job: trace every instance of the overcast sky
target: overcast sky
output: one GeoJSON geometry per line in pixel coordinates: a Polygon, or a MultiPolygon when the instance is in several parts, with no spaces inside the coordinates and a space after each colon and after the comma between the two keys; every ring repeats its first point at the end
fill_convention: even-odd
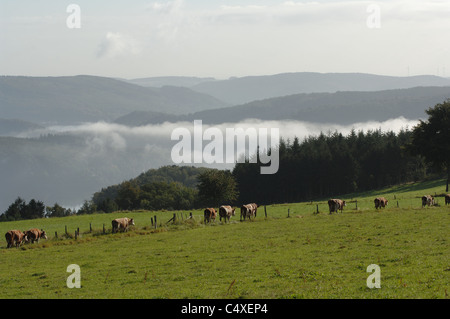
{"type": "Polygon", "coordinates": [[[232,76],[261,75],[289,72],[356,72],[403,76],[425,74],[450,76],[450,0],[424,0],[357,1],[321,0],[316,1],[230,0],[115,1],[55,0],[0,0],[0,75],[52,76],[86,74],[112,77],[133,78],[174,75],[225,78],[232,76]],[[80,9],[80,28],[69,28],[66,21],[72,13],[66,11],[69,4],[77,4],[80,9]]]}

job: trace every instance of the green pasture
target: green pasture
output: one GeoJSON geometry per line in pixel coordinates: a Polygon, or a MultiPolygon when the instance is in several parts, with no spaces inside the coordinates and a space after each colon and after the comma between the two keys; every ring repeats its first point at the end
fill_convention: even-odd
{"type": "Polygon", "coordinates": [[[151,212],[146,211],[122,212],[0,223],[1,234],[11,229],[44,228],[50,237],[38,243],[7,249],[3,234],[0,243],[0,298],[448,298],[450,278],[449,220],[450,210],[444,203],[445,180],[431,181],[398,186],[371,192],[339,196],[348,203],[342,214],[328,214],[326,199],[302,203],[266,205],[267,219],[262,205],[254,221],[239,222],[239,210],[228,225],[217,221],[207,225],[203,224],[202,211],[151,212]],[[111,219],[125,216],[135,218],[136,226],[126,233],[111,234],[111,219]],[[381,288],[369,289],[366,284],[368,276],[367,267],[372,264],[379,265],[381,273],[381,288]],[[69,264],[80,265],[81,288],[67,288],[66,281],[70,274],[66,271],[69,264]],[[420,197],[425,194],[436,195],[438,206],[422,208],[420,197]],[[374,209],[373,200],[377,196],[385,196],[389,201],[388,207],[378,211],[374,209]],[[157,215],[157,229],[151,224],[151,218],[157,215]],[[80,228],[80,236],[75,240],[74,231],[80,228]],[[178,214],[176,222],[169,221],[174,213],[178,214]],[[192,212],[194,219],[185,219],[192,212]],[[65,235],[66,226],[69,236],[65,235]]]}

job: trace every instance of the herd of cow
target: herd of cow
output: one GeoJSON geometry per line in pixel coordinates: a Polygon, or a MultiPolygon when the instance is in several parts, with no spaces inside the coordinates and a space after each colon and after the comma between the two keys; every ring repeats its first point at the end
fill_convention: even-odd
{"type": "MultiPolygon", "coordinates": [[[[26,231],[15,230],[11,230],[6,233],[5,236],[7,243],[7,248],[14,247],[12,246],[19,247],[22,243],[37,242],[42,238],[47,239],[47,236],[44,230],[35,228],[33,228],[26,231]]],[[[124,232],[128,230],[128,227],[135,224],[133,219],[125,217],[112,220],[112,234],[120,231],[124,232]]],[[[240,209],[240,219],[242,220],[251,219],[256,217],[258,205],[254,203],[249,203],[251,204],[242,205],[240,209]]],[[[235,216],[235,209],[228,205],[223,205],[219,207],[219,213],[220,221],[224,220],[226,222],[230,220],[231,216],[235,216]]],[[[335,199],[328,200],[329,211],[330,215],[334,212],[342,211],[346,204],[345,200],[335,199]]],[[[214,208],[206,208],[204,211],[204,222],[209,223],[216,220],[217,213],[214,208]]],[[[383,197],[378,197],[374,199],[374,204],[376,209],[383,208],[388,205],[388,200],[383,197]]],[[[424,195],[422,198],[422,207],[435,205],[434,199],[431,195],[424,195]]],[[[445,194],[445,203],[446,205],[450,204],[450,194],[445,194]]]]}
{"type": "MultiPolygon", "coordinates": [[[[335,212],[337,213],[339,209],[342,212],[344,206],[346,206],[346,202],[342,200],[338,199],[331,199],[329,200],[328,201],[329,209],[329,213],[335,212]]],[[[374,204],[376,209],[383,208],[387,206],[388,204],[388,200],[384,197],[378,197],[374,199],[374,204]]],[[[431,206],[435,205],[435,203],[434,198],[430,195],[425,195],[421,197],[422,203],[422,208],[426,206],[431,206]]],[[[445,203],[446,205],[450,204],[450,194],[446,194],[445,197],[445,203]]]]}
{"type": "Polygon", "coordinates": [[[18,247],[23,243],[29,242],[34,243],[35,241],[38,242],[40,238],[48,239],[46,233],[42,229],[40,230],[36,228],[32,228],[32,229],[26,231],[12,230],[8,231],[5,235],[5,236],[7,243],[7,248],[13,247],[14,246],[18,247]]]}
{"type": "MultiPolygon", "coordinates": [[[[240,219],[243,220],[250,219],[256,217],[257,212],[257,208],[260,206],[255,203],[252,203],[241,206],[240,211],[241,212],[240,219]]],[[[235,216],[235,209],[228,205],[223,205],[219,207],[219,213],[220,221],[224,220],[226,222],[230,220],[231,216],[235,216]]],[[[214,208],[206,208],[204,211],[204,223],[208,223],[216,219],[217,213],[214,208]]]]}

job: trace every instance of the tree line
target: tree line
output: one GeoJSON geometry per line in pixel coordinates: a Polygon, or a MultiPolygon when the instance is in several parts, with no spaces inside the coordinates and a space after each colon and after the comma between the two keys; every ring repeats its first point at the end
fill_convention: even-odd
{"type": "Polygon", "coordinates": [[[56,202],[53,206],[47,206],[41,201],[32,198],[28,203],[19,196],[7,209],[4,213],[0,215],[0,222],[7,221],[42,218],[63,217],[78,214],[90,214],[98,212],[97,207],[92,201],[85,200],[79,209],[64,208],[56,202]]]}
{"type": "Polygon", "coordinates": [[[282,139],[277,150],[279,154],[279,169],[277,174],[269,175],[259,174],[259,168],[249,162],[236,164],[233,173],[238,183],[241,202],[255,201],[259,203],[277,203],[306,201],[318,198],[332,197],[342,194],[375,189],[391,185],[420,180],[426,176],[427,172],[426,164],[421,156],[408,154],[404,150],[411,136],[411,131],[403,130],[396,134],[392,132],[383,133],[380,129],[365,133],[352,131],[347,137],[340,133],[321,134],[318,136],[305,138],[301,143],[297,137],[292,141],[282,139]]]}

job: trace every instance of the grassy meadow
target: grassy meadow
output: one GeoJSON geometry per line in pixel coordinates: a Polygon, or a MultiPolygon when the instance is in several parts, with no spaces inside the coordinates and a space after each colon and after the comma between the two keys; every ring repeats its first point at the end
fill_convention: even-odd
{"type": "Polygon", "coordinates": [[[175,212],[120,212],[0,223],[0,298],[259,298],[447,298],[450,293],[450,254],[449,235],[450,207],[444,205],[445,180],[437,180],[398,186],[371,192],[340,196],[348,202],[342,214],[328,214],[327,199],[304,203],[270,205],[266,207],[267,219],[264,214],[264,207],[260,207],[254,221],[239,222],[239,211],[228,224],[217,221],[207,225],[203,224],[202,210],[192,211],[194,219],[185,219],[190,211],[183,213],[175,223],[167,222],[175,212]],[[32,227],[44,228],[50,238],[35,244],[26,244],[19,248],[6,249],[5,232],[11,229],[25,230],[32,227]],[[111,219],[126,216],[135,219],[136,226],[127,233],[111,234],[111,219]],[[66,270],[69,264],[79,264],[81,272],[81,288],[68,289],[66,283],[69,274],[66,270]],[[377,264],[381,271],[381,289],[371,289],[365,284],[369,274],[366,269],[370,264],[377,264]],[[422,208],[420,197],[425,194],[437,195],[437,206],[422,208]],[[373,200],[377,196],[385,196],[389,201],[388,207],[378,211],[374,209],[373,200]],[[158,229],[151,227],[151,218],[157,215],[158,229]],[[74,231],[80,227],[80,236],[75,240],[74,231]],[[70,236],[64,236],[66,226],[70,236]],[[103,223],[107,231],[103,235],[103,223]]]}

